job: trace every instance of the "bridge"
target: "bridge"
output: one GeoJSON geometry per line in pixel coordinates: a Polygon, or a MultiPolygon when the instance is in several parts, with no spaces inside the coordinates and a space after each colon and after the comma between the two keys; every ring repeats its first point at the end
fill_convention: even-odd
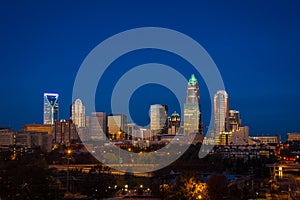
{"type": "Polygon", "coordinates": [[[291,162],[286,162],[287,161],[283,162],[280,162],[272,164],[267,164],[266,166],[272,169],[272,167],[274,171],[272,172],[281,172],[279,171],[284,172],[300,172],[300,164],[291,162]]]}
{"type": "MultiPolygon", "coordinates": [[[[105,170],[101,172],[104,173],[108,173],[110,174],[124,176],[126,173],[126,171],[132,171],[134,172],[130,174],[139,177],[152,177],[154,173],[150,172],[140,173],[135,173],[134,171],[144,171],[143,169],[148,169],[146,170],[152,171],[152,169],[155,169],[156,164],[110,164],[109,166],[110,170],[109,171],[105,170]],[[121,170],[116,170],[115,168],[119,169],[121,170]]],[[[76,170],[80,170],[85,173],[87,173],[93,168],[99,165],[100,164],[71,164],[67,165],[49,165],[48,168],[55,168],[60,171],[76,170]]]]}

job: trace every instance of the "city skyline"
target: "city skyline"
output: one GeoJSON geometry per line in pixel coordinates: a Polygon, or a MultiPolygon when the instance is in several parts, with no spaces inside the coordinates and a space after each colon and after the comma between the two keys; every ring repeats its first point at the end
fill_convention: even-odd
{"type": "MultiPolygon", "coordinates": [[[[15,129],[20,129],[23,124],[36,123],[43,123],[42,108],[40,97],[45,91],[54,91],[60,94],[60,118],[68,118],[73,84],[78,69],[87,54],[100,42],[117,33],[132,28],[150,26],[167,27],[187,34],[203,45],[217,65],[224,81],[227,91],[231,97],[231,107],[240,110],[243,114],[243,121],[249,126],[252,135],[269,135],[280,134],[285,137],[286,132],[299,132],[297,113],[300,109],[299,101],[300,95],[296,92],[300,85],[298,78],[300,61],[298,55],[300,29],[298,8],[300,2],[287,2],[275,1],[271,4],[267,2],[233,2],[217,4],[206,2],[195,2],[188,3],[172,2],[171,8],[168,2],[160,3],[156,2],[143,4],[118,3],[108,2],[95,2],[94,6],[79,4],[61,3],[59,7],[51,3],[37,3],[28,4],[24,2],[1,2],[0,11],[0,20],[3,30],[0,34],[1,43],[0,54],[1,77],[2,93],[6,95],[1,101],[0,126],[9,126],[15,129]],[[79,12],[84,14],[78,17],[79,12]]],[[[184,68],[183,74],[187,80],[193,72],[190,65],[185,61],[165,52],[149,51],[144,54],[140,52],[133,52],[115,61],[107,72],[107,76],[100,80],[99,85],[107,82],[105,91],[97,91],[96,100],[96,110],[112,113],[109,109],[110,96],[113,86],[123,73],[138,64],[150,62],[162,62],[179,70],[184,68]],[[120,65],[124,68],[116,70],[120,65]]],[[[165,88],[154,85],[149,85],[138,89],[133,95],[130,106],[133,119],[143,125],[149,123],[149,105],[157,103],[169,105],[170,112],[177,111],[182,116],[172,93],[165,88]],[[143,97],[145,93],[150,94],[148,99],[143,97]],[[155,91],[161,94],[159,97],[154,95],[155,91]],[[172,98],[166,99],[167,94],[172,98]]],[[[203,123],[209,124],[211,105],[207,89],[203,81],[199,77],[199,85],[201,92],[201,104],[203,123]]],[[[201,77],[200,73],[195,76],[201,77]]]]}

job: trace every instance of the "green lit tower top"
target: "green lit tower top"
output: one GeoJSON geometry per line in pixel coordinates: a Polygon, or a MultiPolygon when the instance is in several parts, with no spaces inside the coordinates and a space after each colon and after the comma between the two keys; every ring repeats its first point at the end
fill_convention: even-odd
{"type": "Polygon", "coordinates": [[[198,133],[202,133],[202,127],[200,105],[200,99],[198,82],[194,74],[192,74],[188,82],[187,89],[186,103],[184,105],[184,134],[198,133]]]}
{"type": "Polygon", "coordinates": [[[198,105],[200,104],[200,100],[199,89],[198,82],[194,74],[192,74],[190,78],[188,83],[187,92],[186,103],[198,104],[198,105]]]}

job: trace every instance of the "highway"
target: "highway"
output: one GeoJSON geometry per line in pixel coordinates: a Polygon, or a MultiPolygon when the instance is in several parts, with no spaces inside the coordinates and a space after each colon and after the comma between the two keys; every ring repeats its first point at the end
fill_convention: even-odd
{"type": "MultiPolygon", "coordinates": [[[[49,165],[48,168],[55,168],[60,171],[67,171],[69,168],[69,170],[82,169],[83,172],[87,173],[94,167],[98,165],[96,164],[70,164],[69,166],[67,165],[49,165]]],[[[154,164],[116,164],[110,166],[112,167],[116,166],[124,168],[124,171],[130,167],[137,168],[141,167],[142,168],[152,169],[154,166],[154,164]]],[[[102,172],[105,173],[109,173],[115,175],[121,175],[121,176],[125,175],[125,172],[119,171],[112,168],[111,168],[109,172],[105,171],[102,172]]],[[[146,173],[133,173],[134,176],[143,177],[151,177],[154,175],[150,172],[146,173]]]]}

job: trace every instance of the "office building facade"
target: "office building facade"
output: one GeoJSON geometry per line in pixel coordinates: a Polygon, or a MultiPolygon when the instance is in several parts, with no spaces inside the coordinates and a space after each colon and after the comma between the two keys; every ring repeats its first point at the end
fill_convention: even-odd
{"type": "Polygon", "coordinates": [[[218,90],[214,97],[214,129],[216,134],[220,134],[220,133],[229,131],[229,99],[228,95],[225,90],[220,90],[219,92],[218,90]]]}
{"type": "Polygon", "coordinates": [[[110,139],[115,140],[124,140],[129,139],[128,136],[127,132],[126,134],[127,126],[126,128],[127,123],[127,119],[126,115],[122,114],[112,114],[107,117],[108,136],[110,139]]]}
{"type": "Polygon", "coordinates": [[[91,115],[86,117],[86,122],[88,130],[88,133],[87,140],[91,139],[92,140],[101,140],[105,138],[107,134],[107,114],[104,112],[92,112],[91,115]]]}
{"type": "Polygon", "coordinates": [[[59,120],[59,106],[58,99],[59,95],[56,93],[44,93],[44,111],[43,120],[44,124],[49,124],[54,125],[54,122],[59,120]]]}
{"type": "Polygon", "coordinates": [[[186,101],[184,105],[184,134],[187,135],[193,133],[198,133],[202,134],[202,123],[201,119],[200,102],[200,96],[198,82],[193,73],[192,75],[188,82],[187,90],[187,94],[186,101]]]}
{"type": "Polygon", "coordinates": [[[168,134],[178,134],[180,126],[181,121],[180,116],[176,111],[169,117],[168,118],[168,134]]]}
{"type": "Polygon", "coordinates": [[[85,107],[80,99],[77,99],[72,103],[71,108],[71,119],[76,126],[76,127],[80,128],[82,127],[86,127],[86,118],[85,107]]]}
{"type": "Polygon", "coordinates": [[[150,130],[153,131],[154,134],[160,134],[164,133],[166,129],[167,115],[167,111],[168,109],[166,105],[155,104],[150,106],[150,130]]]}

